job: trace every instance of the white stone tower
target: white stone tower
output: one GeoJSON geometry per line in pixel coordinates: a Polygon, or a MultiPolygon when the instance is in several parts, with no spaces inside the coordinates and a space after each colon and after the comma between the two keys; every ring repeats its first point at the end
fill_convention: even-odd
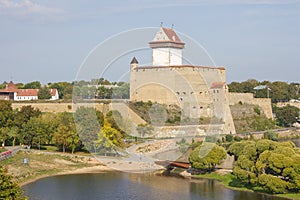
{"type": "Polygon", "coordinates": [[[174,28],[165,28],[161,26],[155,37],[149,44],[152,49],[152,65],[155,66],[169,66],[182,65],[182,49],[184,48],[185,44],[186,43],[181,42],[181,41],[173,29],[174,28]]]}

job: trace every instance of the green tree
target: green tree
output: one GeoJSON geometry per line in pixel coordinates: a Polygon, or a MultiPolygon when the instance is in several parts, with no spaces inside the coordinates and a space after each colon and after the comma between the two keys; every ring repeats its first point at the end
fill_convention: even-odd
{"type": "Polygon", "coordinates": [[[81,140],[85,147],[88,151],[95,152],[96,150],[95,145],[95,141],[99,140],[98,139],[98,135],[100,132],[100,126],[98,118],[96,114],[97,113],[95,109],[96,108],[90,108],[82,106],[78,108],[74,114],[74,119],[78,135],[79,135],[81,140]]]}
{"type": "Polygon", "coordinates": [[[119,99],[129,99],[130,93],[129,95],[130,91],[130,88],[129,83],[123,83],[125,82],[118,84],[118,87],[114,88],[112,92],[112,98],[119,99]]]}
{"type": "Polygon", "coordinates": [[[48,129],[47,123],[45,123],[45,122],[41,116],[37,117],[30,118],[30,119],[27,123],[23,125],[20,138],[21,142],[28,145],[33,146],[39,147],[40,148],[42,144],[45,144],[48,140],[47,141],[48,129]]]}
{"type": "Polygon", "coordinates": [[[2,147],[4,148],[6,139],[8,139],[8,133],[10,128],[12,127],[14,118],[14,114],[13,110],[11,106],[11,102],[7,101],[1,101],[0,99],[0,138],[2,143],[2,147]]]}
{"type": "Polygon", "coordinates": [[[147,136],[151,135],[154,129],[151,125],[147,124],[139,124],[136,129],[140,136],[143,137],[146,135],[149,135],[147,136]]]}
{"type": "Polygon", "coordinates": [[[50,99],[51,98],[51,94],[49,89],[46,87],[41,87],[43,88],[39,89],[38,95],[38,99],[50,99]]]}
{"type": "Polygon", "coordinates": [[[21,197],[23,193],[23,192],[20,188],[17,183],[13,181],[13,177],[12,176],[7,174],[7,169],[1,166],[0,167],[0,199],[11,200],[22,200],[27,198],[21,197]]]}
{"type": "Polygon", "coordinates": [[[281,107],[274,107],[274,111],[276,115],[276,119],[277,119],[279,125],[282,126],[288,127],[290,126],[297,121],[298,116],[299,118],[299,113],[300,109],[296,107],[288,105],[287,106],[281,107]]]}
{"type": "Polygon", "coordinates": [[[277,142],[264,139],[256,142],[252,141],[249,143],[238,142],[238,146],[234,143],[229,147],[229,151],[233,152],[236,156],[238,153],[238,158],[234,168],[233,173],[239,180],[248,186],[258,186],[264,188],[265,191],[272,193],[285,193],[289,191],[298,192],[300,189],[300,152],[298,147],[297,149],[292,142],[277,142]]]}
{"type": "Polygon", "coordinates": [[[70,99],[72,98],[73,86],[71,83],[65,82],[56,82],[58,83],[53,83],[49,84],[49,88],[53,89],[57,89],[58,90],[59,98],[62,99],[70,99]]]}
{"type": "Polygon", "coordinates": [[[33,108],[31,105],[27,105],[29,106],[22,106],[20,110],[15,114],[14,121],[14,125],[15,125],[20,129],[23,127],[21,126],[25,124],[33,117],[37,117],[41,115],[41,111],[38,109],[33,108]]]}
{"type": "Polygon", "coordinates": [[[221,163],[221,161],[225,159],[227,154],[226,153],[225,149],[223,147],[216,145],[212,143],[203,143],[202,146],[200,146],[199,146],[192,151],[190,157],[189,156],[189,161],[191,164],[192,168],[197,169],[199,169],[205,171],[212,171],[215,169],[216,165],[221,163]],[[210,151],[204,157],[200,156],[200,149],[201,147],[204,148],[208,148],[206,149],[210,151]],[[203,145],[204,145],[206,146],[203,147],[203,145]]]}
{"type": "Polygon", "coordinates": [[[12,141],[12,145],[15,146],[15,144],[19,136],[19,131],[18,127],[14,126],[8,131],[8,135],[10,139],[11,137],[12,141]]]}
{"type": "Polygon", "coordinates": [[[72,114],[71,113],[63,112],[64,113],[59,113],[57,116],[58,126],[53,136],[53,139],[58,146],[61,147],[63,152],[65,152],[67,147],[68,148],[71,149],[72,154],[73,154],[75,150],[80,144],[80,139],[76,131],[76,130],[72,114]]]}
{"type": "Polygon", "coordinates": [[[242,151],[247,144],[255,144],[255,142],[251,141],[239,141],[241,142],[236,142],[230,145],[228,149],[228,154],[230,155],[234,155],[236,161],[238,158],[242,153],[242,151]]]}
{"type": "Polygon", "coordinates": [[[40,89],[41,87],[41,83],[38,81],[33,81],[35,82],[30,82],[25,84],[24,87],[24,89],[40,89]]]}
{"type": "Polygon", "coordinates": [[[273,131],[267,131],[266,133],[265,131],[263,138],[266,139],[276,141],[278,140],[278,133],[273,131]]]}

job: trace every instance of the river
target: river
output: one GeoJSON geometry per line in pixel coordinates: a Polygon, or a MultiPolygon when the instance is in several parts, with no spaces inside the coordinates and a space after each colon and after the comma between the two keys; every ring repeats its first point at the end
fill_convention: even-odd
{"type": "Polygon", "coordinates": [[[258,193],[238,191],[225,188],[217,180],[201,179],[192,180],[173,177],[168,177],[151,174],[132,174],[117,172],[104,172],[106,173],[90,174],[85,174],[63,175],[44,178],[23,186],[26,196],[33,200],[76,200],[87,199],[91,200],[95,199],[100,200],[119,200],[123,199],[138,200],[196,200],[243,200],[247,199],[264,200],[282,200],[283,198],[276,197],[258,193]]]}
{"type": "MultiPolygon", "coordinates": [[[[63,175],[43,178],[22,187],[30,200],[76,200],[87,199],[91,200],[95,199],[100,200],[119,200],[123,199],[138,200],[197,200],[245,200],[249,199],[262,200],[280,200],[285,199],[264,194],[250,192],[246,192],[228,189],[224,187],[216,180],[202,179],[192,179],[192,180],[173,177],[160,176],[152,174],[132,174],[117,172],[104,172],[106,173],[90,174],[63,175]]],[[[300,139],[292,139],[296,146],[300,147],[300,139]]]]}

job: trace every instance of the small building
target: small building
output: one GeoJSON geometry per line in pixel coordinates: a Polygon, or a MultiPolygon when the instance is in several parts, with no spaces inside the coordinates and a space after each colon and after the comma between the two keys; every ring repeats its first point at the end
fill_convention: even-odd
{"type": "MultiPolygon", "coordinates": [[[[19,101],[23,101],[38,100],[38,95],[39,89],[18,89],[15,84],[11,81],[8,84],[5,89],[0,90],[0,100],[6,100],[19,101]]],[[[55,100],[59,99],[59,95],[57,89],[48,89],[50,90],[51,98],[48,100],[55,100]]]]}

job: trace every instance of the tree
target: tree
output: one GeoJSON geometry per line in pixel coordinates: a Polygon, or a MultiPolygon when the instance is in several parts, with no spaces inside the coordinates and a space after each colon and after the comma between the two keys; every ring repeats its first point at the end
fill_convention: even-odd
{"type": "Polygon", "coordinates": [[[234,168],[233,173],[240,181],[248,186],[258,186],[264,188],[265,191],[272,193],[285,193],[289,191],[298,192],[300,189],[300,150],[291,142],[278,142],[264,139],[256,142],[252,141],[249,143],[238,142],[233,144],[229,147],[229,151],[233,152],[235,156],[238,155],[238,158],[234,168]]]}
{"type": "Polygon", "coordinates": [[[7,101],[0,101],[0,138],[2,142],[2,146],[4,149],[6,139],[8,138],[8,134],[9,130],[13,124],[14,113],[11,106],[11,102],[7,101]]]}
{"type": "Polygon", "coordinates": [[[276,141],[278,140],[278,133],[273,131],[267,131],[266,133],[265,131],[263,138],[266,139],[276,141]]]}
{"type": "Polygon", "coordinates": [[[74,119],[77,131],[80,138],[85,147],[88,151],[96,151],[95,145],[95,141],[98,139],[98,135],[100,132],[100,126],[96,112],[95,108],[90,108],[82,106],[78,108],[74,114],[74,119]]]}
{"type": "Polygon", "coordinates": [[[49,89],[46,87],[41,87],[43,88],[39,89],[38,95],[38,99],[50,99],[51,98],[51,94],[49,89]]]}
{"type": "Polygon", "coordinates": [[[30,118],[30,119],[27,123],[22,126],[21,134],[20,139],[22,143],[32,146],[37,146],[40,148],[42,144],[44,144],[48,141],[47,138],[48,132],[48,128],[47,123],[43,120],[41,116],[37,117],[30,118]]]}
{"type": "Polygon", "coordinates": [[[274,107],[274,111],[276,114],[276,118],[278,122],[279,125],[282,126],[288,127],[290,126],[297,121],[298,116],[299,118],[299,113],[300,109],[296,107],[288,105],[287,106],[281,107],[274,107]]]}
{"type": "Polygon", "coordinates": [[[8,135],[11,139],[12,137],[12,145],[15,146],[16,141],[19,135],[19,131],[18,127],[14,126],[8,131],[8,135]]]}
{"type": "Polygon", "coordinates": [[[56,82],[58,83],[53,83],[49,84],[49,88],[53,89],[57,89],[59,96],[60,99],[70,99],[72,98],[73,86],[71,83],[65,82],[56,82]]]}
{"type": "Polygon", "coordinates": [[[224,148],[213,143],[203,143],[202,146],[199,146],[192,151],[190,157],[189,156],[189,161],[191,164],[192,168],[201,170],[202,171],[212,171],[215,169],[216,165],[221,163],[221,161],[225,159],[227,154],[224,148]],[[201,147],[206,149],[208,150],[209,148],[209,152],[204,157],[200,156],[200,149],[201,147]]]}
{"type": "Polygon", "coordinates": [[[112,127],[111,127],[109,123],[105,123],[101,131],[104,137],[110,140],[112,144],[118,147],[124,147],[124,144],[122,134],[116,129],[112,127]]]}
{"type": "Polygon", "coordinates": [[[57,145],[61,147],[63,152],[67,151],[66,150],[66,148],[70,148],[72,153],[73,154],[77,146],[78,147],[80,144],[80,139],[76,131],[76,130],[72,114],[71,113],[63,112],[64,113],[59,113],[57,116],[58,126],[53,136],[53,139],[57,145]]]}
{"type": "Polygon", "coordinates": [[[123,134],[125,132],[123,131],[124,127],[123,118],[120,112],[116,110],[112,110],[108,112],[105,117],[106,122],[110,124],[112,128],[116,129],[117,130],[123,134]]]}
{"type": "Polygon", "coordinates": [[[154,129],[151,125],[147,124],[139,124],[136,129],[140,136],[143,137],[146,135],[151,135],[154,129]]]}
{"type": "Polygon", "coordinates": [[[35,82],[30,82],[25,84],[24,87],[24,89],[40,89],[41,87],[41,83],[38,81],[33,81],[35,82]]]}
{"type": "Polygon", "coordinates": [[[38,109],[33,108],[31,105],[27,105],[29,106],[22,106],[20,111],[16,113],[15,114],[14,121],[14,125],[15,125],[20,129],[23,127],[21,126],[25,124],[33,117],[37,117],[41,115],[41,111],[38,109]]]}
{"type": "Polygon", "coordinates": [[[241,142],[236,142],[230,145],[228,149],[228,154],[230,155],[234,155],[236,161],[241,154],[243,149],[244,149],[244,145],[245,146],[248,144],[254,143],[255,145],[255,142],[251,141],[239,141],[241,142]]]}
{"type": "Polygon", "coordinates": [[[27,198],[21,197],[23,193],[23,192],[20,188],[17,183],[13,181],[13,177],[12,176],[7,174],[7,169],[1,166],[0,167],[0,199],[11,200],[22,200],[27,198]]]}
{"type": "Polygon", "coordinates": [[[55,143],[62,146],[62,150],[64,154],[65,153],[65,149],[68,144],[67,142],[70,135],[70,131],[68,127],[64,125],[60,124],[57,130],[54,134],[54,139],[55,143]]]}
{"type": "Polygon", "coordinates": [[[97,150],[97,154],[103,155],[103,153],[106,157],[107,155],[107,153],[111,153],[113,151],[115,152],[116,151],[116,147],[103,133],[99,133],[98,136],[98,140],[94,143],[97,145],[95,145],[97,150]]]}
{"type": "Polygon", "coordinates": [[[119,99],[129,99],[130,93],[130,87],[129,83],[125,83],[123,82],[119,84],[118,83],[118,87],[114,88],[112,94],[112,98],[119,99]]]}

